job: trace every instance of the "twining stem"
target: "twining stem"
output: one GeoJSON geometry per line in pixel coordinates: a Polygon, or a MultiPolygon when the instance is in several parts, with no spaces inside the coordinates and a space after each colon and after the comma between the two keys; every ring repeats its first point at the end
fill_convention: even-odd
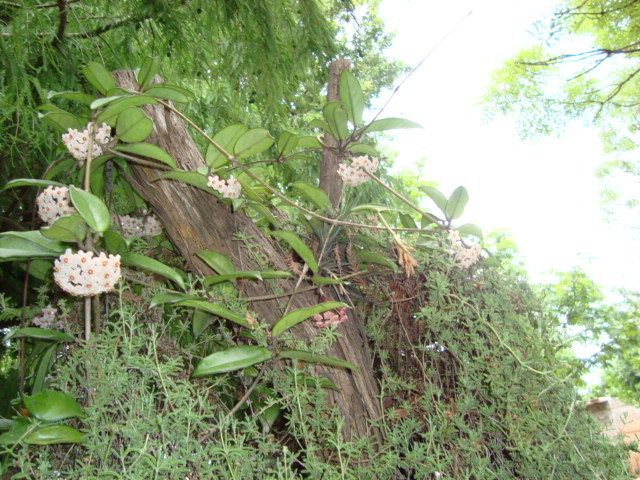
{"type": "MultiPolygon", "coordinates": [[[[370,225],[338,220],[324,216],[300,206],[275,189],[237,161],[237,159],[211,138],[194,122],[171,105],[157,98],[159,103],[167,108],[177,115],[204,137],[206,141],[216,148],[220,153],[226,157],[233,166],[241,170],[251,178],[257,182],[271,193],[289,205],[314,218],[333,225],[337,225],[374,230],[388,230],[385,226],[370,225]]],[[[392,192],[400,199],[435,223],[441,225],[435,217],[431,217],[406,199],[385,185],[385,188],[392,192]]],[[[398,228],[394,227],[391,231],[400,232],[410,232],[425,233],[435,231],[431,229],[407,228],[398,228]]]]}

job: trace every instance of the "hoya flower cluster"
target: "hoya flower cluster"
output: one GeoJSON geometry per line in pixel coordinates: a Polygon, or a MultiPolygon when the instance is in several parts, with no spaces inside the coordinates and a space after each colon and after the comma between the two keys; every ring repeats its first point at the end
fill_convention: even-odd
{"type": "Polygon", "coordinates": [[[346,311],[346,307],[342,307],[335,310],[331,310],[320,313],[313,315],[312,319],[315,323],[314,322],[314,326],[319,328],[328,327],[332,325],[338,325],[345,322],[348,318],[346,311]]]}
{"type": "Polygon", "coordinates": [[[209,176],[207,185],[212,188],[223,196],[227,198],[236,199],[240,197],[241,190],[241,186],[237,179],[232,176],[230,176],[229,180],[225,180],[221,178],[216,175],[212,176],[209,176]]]}
{"type": "Polygon", "coordinates": [[[78,296],[92,296],[112,290],[121,277],[120,256],[107,255],[102,251],[97,257],[91,252],[85,252],[81,250],[75,253],[68,249],[54,263],[54,280],[65,292],[78,296]]]}
{"type": "Polygon", "coordinates": [[[373,174],[377,169],[380,161],[376,158],[370,158],[366,156],[359,156],[351,158],[351,165],[339,164],[338,174],[345,184],[352,186],[356,186],[370,179],[366,172],[373,174]]]}
{"type": "MultiPolygon", "coordinates": [[[[87,158],[89,146],[89,127],[81,131],[70,128],[67,134],[62,134],[62,141],[72,156],[83,163],[87,158]]],[[[93,138],[92,145],[91,159],[100,156],[103,152],[103,147],[112,141],[111,132],[111,127],[104,123],[95,131],[93,138]]]]}
{"type": "Polygon", "coordinates": [[[70,205],[69,189],[65,187],[57,187],[49,186],[37,197],[36,201],[38,209],[38,215],[46,223],[51,224],[59,217],[71,215],[78,212],[70,205]]]}
{"type": "Polygon", "coordinates": [[[41,310],[40,314],[35,316],[31,320],[31,322],[38,327],[48,329],[63,330],[65,323],[58,319],[59,313],[57,309],[50,304],[41,310]]]}
{"type": "Polygon", "coordinates": [[[162,232],[162,227],[160,222],[155,215],[150,215],[142,217],[138,217],[126,215],[121,216],[113,215],[112,218],[112,223],[121,227],[122,229],[123,236],[127,238],[132,237],[148,237],[160,235],[162,232]]]}
{"type": "Polygon", "coordinates": [[[454,255],[455,261],[459,268],[464,269],[468,268],[477,262],[480,258],[481,250],[481,246],[477,244],[471,247],[466,247],[462,242],[459,232],[453,230],[449,230],[448,238],[451,243],[451,248],[446,250],[449,253],[454,255]]]}

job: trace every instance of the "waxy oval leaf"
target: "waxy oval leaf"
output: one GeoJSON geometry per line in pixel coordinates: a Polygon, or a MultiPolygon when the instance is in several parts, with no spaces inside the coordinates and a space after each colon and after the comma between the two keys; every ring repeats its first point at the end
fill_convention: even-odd
{"type": "Polygon", "coordinates": [[[140,142],[142,143],[135,143],[118,145],[114,150],[146,157],[154,159],[166,164],[173,168],[177,168],[175,161],[165,150],[158,146],[148,143],[140,142]]]}
{"type": "Polygon", "coordinates": [[[365,105],[365,100],[363,92],[359,82],[353,74],[353,73],[347,70],[343,70],[340,74],[339,87],[339,95],[348,119],[352,124],[355,127],[361,124],[365,105]]]}
{"type": "Polygon", "coordinates": [[[150,134],[153,128],[153,122],[140,108],[128,108],[118,115],[116,123],[116,133],[121,140],[128,143],[141,142],[145,140],[150,134]]]}
{"type": "Polygon", "coordinates": [[[39,428],[27,435],[23,440],[25,444],[40,445],[47,445],[65,443],[82,443],[84,440],[83,434],[77,430],[71,427],[62,425],[54,425],[39,428]]]}
{"type": "Polygon", "coordinates": [[[444,212],[446,217],[449,221],[457,218],[461,216],[467,203],[469,199],[468,193],[465,187],[461,186],[457,187],[448,200],[444,212]]]}
{"type": "Polygon", "coordinates": [[[236,272],[236,270],[231,261],[224,255],[218,252],[213,251],[209,250],[203,250],[196,253],[196,257],[197,256],[220,275],[225,275],[232,274],[236,272]]]}
{"type": "Polygon", "coordinates": [[[56,240],[52,240],[45,238],[39,230],[34,231],[20,232],[12,231],[0,233],[0,261],[5,260],[11,260],[21,258],[40,258],[55,257],[61,255],[68,246],[56,240]]]}
{"type": "Polygon", "coordinates": [[[66,186],[59,182],[49,180],[31,179],[21,178],[19,179],[15,179],[8,182],[5,185],[0,191],[3,191],[7,189],[12,188],[24,186],[33,186],[37,187],[46,188],[49,186],[56,186],[61,187],[66,186]]]}
{"type": "Polygon", "coordinates": [[[304,182],[299,181],[291,184],[291,187],[301,194],[305,199],[321,210],[325,210],[329,204],[329,200],[327,194],[321,189],[308,184],[304,182]]]}
{"type": "Polygon", "coordinates": [[[84,415],[80,406],[73,397],[63,392],[51,390],[43,390],[32,396],[25,396],[24,400],[25,406],[30,413],[37,419],[50,422],[76,417],[81,419],[84,415]]]}
{"type": "Polygon", "coordinates": [[[159,57],[146,57],[143,61],[140,69],[136,72],[136,76],[137,82],[140,87],[144,87],[148,85],[153,79],[153,78],[158,72],[160,68],[160,61],[159,57]]]}
{"type": "Polygon", "coordinates": [[[240,315],[222,307],[218,306],[218,304],[209,302],[205,300],[191,299],[187,299],[174,303],[175,306],[184,306],[199,309],[209,313],[231,321],[247,328],[252,328],[244,316],[240,315]]]}
{"type": "Polygon", "coordinates": [[[422,126],[412,121],[406,119],[398,118],[387,118],[383,119],[375,120],[364,129],[364,133],[388,130],[393,129],[416,128],[422,128],[422,126]]]}
{"type": "Polygon", "coordinates": [[[249,345],[239,345],[223,351],[216,352],[204,358],[198,365],[193,372],[193,376],[197,377],[228,372],[234,371],[249,367],[255,364],[271,359],[273,355],[269,350],[261,346],[249,345]]]}
{"type": "Polygon", "coordinates": [[[4,341],[8,340],[12,338],[30,338],[38,340],[44,340],[56,342],[73,342],[74,338],[60,331],[33,327],[27,327],[13,330],[5,336],[4,341]]]}
{"type": "Polygon", "coordinates": [[[272,328],[272,335],[277,336],[308,318],[316,314],[337,308],[348,307],[348,305],[341,302],[330,301],[321,303],[312,307],[297,309],[286,314],[275,323],[272,328]]]}
{"type": "Polygon", "coordinates": [[[144,93],[151,96],[179,103],[189,103],[195,96],[192,92],[179,86],[164,84],[159,84],[157,85],[152,85],[144,89],[144,93]]]}
{"type": "Polygon", "coordinates": [[[97,232],[104,232],[109,228],[110,222],[110,215],[108,209],[102,200],[98,197],[90,193],[69,185],[69,190],[71,201],[79,214],[92,229],[97,232]]]}
{"type": "Polygon", "coordinates": [[[109,72],[102,64],[95,62],[89,62],[82,70],[83,74],[92,86],[93,85],[101,94],[105,95],[116,86],[113,78],[109,72]]]}
{"type": "Polygon", "coordinates": [[[48,227],[44,227],[40,230],[43,236],[49,239],[65,242],[79,242],[83,241],[86,235],[87,225],[80,215],[68,215],[70,216],[59,217],[53,224],[48,227]]]}

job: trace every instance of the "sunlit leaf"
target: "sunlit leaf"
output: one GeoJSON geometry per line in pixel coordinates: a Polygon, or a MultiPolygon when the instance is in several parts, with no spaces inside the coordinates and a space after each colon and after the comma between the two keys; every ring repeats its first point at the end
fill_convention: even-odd
{"type": "Polygon", "coordinates": [[[207,176],[196,172],[184,171],[170,171],[168,172],[164,172],[157,177],[160,179],[174,179],[194,186],[206,192],[211,194],[213,193],[213,189],[207,185],[208,181],[207,176]]]}
{"type": "Polygon", "coordinates": [[[160,85],[152,85],[144,88],[144,93],[151,96],[179,103],[188,103],[195,98],[194,94],[188,90],[174,85],[162,84],[160,85]]]}
{"type": "Polygon", "coordinates": [[[48,227],[44,227],[40,229],[43,236],[49,239],[65,242],[79,242],[83,241],[86,235],[86,229],[87,225],[80,215],[70,215],[61,217],[55,220],[53,224],[48,227]]]}
{"type": "Polygon", "coordinates": [[[482,230],[478,227],[476,225],[467,223],[460,226],[456,229],[462,235],[470,235],[482,240],[483,237],[482,230]]]}
{"type": "Polygon", "coordinates": [[[231,261],[224,255],[218,252],[213,251],[209,250],[203,250],[196,253],[198,257],[219,274],[222,275],[232,274],[236,272],[236,270],[231,261]]]}
{"type": "Polygon", "coordinates": [[[128,108],[118,115],[116,126],[116,133],[121,140],[128,143],[139,142],[143,141],[151,134],[153,127],[153,122],[140,108],[128,108]]]}
{"type": "Polygon", "coordinates": [[[321,149],[322,145],[316,136],[303,136],[298,138],[298,142],[297,146],[300,148],[309,149],[321,149]]]}
{"type": "Polygon", "coordinates": [[[448,200],[444,211],[445,215],[448,220],[452,220],[457,218],[461,216],[468,201],[469,197],[467,190],[462,186],[457,187],[448,200]]]}
{"type": "Polygon", "coordinates": [[[351,363],[340,359],[324,355],[308,352],[296,350],[287,350],[279,352],[279,357],[293,359],[313,363],[320,363],[347,368],[356,371],[360,371],[357,367],[351,363]]]}
{"type": "Polygon", "coordinates": [[[167,292],[165,293],[159,294],[152,297],[149,304],[149,308],[153,308],[159,305],[166,304],[174,304],[181,301],[186,300],[194,300],[207,301],[201,297],[189,294],[182,293],[178,292],[167,292]]]}
{"type": "Polygon", "coordinates": [[[234,147],[234,155],[238,158],[242,158],[258,154],[263,152],[270,148],[274,144],[274,139],[266,129],[260,128],[255,128],[249,130],[239,137],[234,147]]]}
{"type": "Polygon", "coordinates": [[[160,68],[161,62],[159,57],[145,57],[139,70],[137,71],[136,76],[137,82],[140,87],[144,87],[148,85],[153,79],[153,78],[158,72],[160,68]]]}
{"type": "Polygon", "coordinates": [[[193,373],[193,377],[197,377],[234,371],[239,370],[270,359],[274,356],[272,353],[264,347],[252,345],[241,345],[232,347],[226,350],[214,353],[206,357],[198,364],[193,373]]]}
{"type": "Polygon", "coordinates": [[[341,302],[330,301],[321,303],[312,307],[297,309],[286,314],[275,323],[272,328],[272,335],[277,336],[296,325],[318,313],[321,313],[330,310],[343,307],[348,307],[348,305],[341,302]]]}
{"type": "Polygon", "coordinates": [[[122,261],[126,264],[147,270],[162,276],[171,280],[175,283],[182,289],[186,289],[183,278],[185,275],[159,261],[149,257],[142,255],[126,252],[120,253],[122,261]]]}
{"type": "Polygon", "coordinates": [[[30,413],[37,419],[50,422],[76,417],[81,419],[84,415],[80,406],[73,397],[63,392],[51,390],[44,390],[32,396],[25,396],[24,399],[25,406],[30,413]]]}
{"type": "Polygon", "coordinates": [[[277,238],[283,240],[289,244],[289,245],[300,257],[308,266],[313,273],[317,273],[318,269],[318,265],[311,250],[295,233],[290,231],[280,230],[280,231],[269,232],[277,238]]]}
{"type": "Polygon", "coordinates": [[[105,123],[113,126],[115,121],[119,114],[130,108],[138,107],[138,106],[150,104],[155,104],[159,103],[152,97],[147,95],[134,94],[130,94],[111,98],[116,98],[116,100],[110,103],[108,107],[98,114],[96,120],[98,124],[105,123]]]}
{"type": "Polygon", "coordinates": [[[326,121],[319,119],[314,119],[309,123],[308,127],[311,128],[319,128],[327,132],[331,132],[331,129],[326,121]]]}
{"type": "Polygon", "coordinates": [[[61,98],[84,104],[89,105],[94,101],[95,97],[91,95],[85,93],[72,91],[56,92],[51,91],[47,93],[47,99],[57,98],[61,98]]]}
{"type": "Polygon", "coordinates": [[[174,160],[165,150],[158,146],[148,143],[132,143],[127,145],[122,144],[115,147],[115,150],[127,153],[146,157],[154,159],[164,163],[176,169],[176,164],[174,160]]]}
{"type": "Polygon", "coordinates": [[[418,188],[432,199],[438,208],[444,213],[446,208],[447,200],[446,196],[439,190],[437,188],[429,186],[419,186],[418,188]]]}
{"type": "Polygon", "coordinates": [[[295,134],[285,131],[278,136],[277,143],[277,147],[278,155],[283,156],[289,155],[298,144],[298,138],[295,134]]]}
{"type": "Polygon", "coordinates": [[[329,127],[329,130],[334,137],[340,140],[348,138],[349,134],[350,134],[347,122],[347,115],[341,103],[339,102],[329,102],[323,108],[323,115],[325,120],[329,127]]]}
{"type": "Polygon", "coordinates": [[[304,182],[299,181],[291,184],[291,187],[301,194],[305,199],[311,203],[316,207],[321,210],[325,210],[329,204],[329,200],[326,192],[321,189],[317,187],[312,186],[304,182]]]}
{"type": "Polygon", "coordinates": [[[354,154],[362,154],[377,158],[380,156],[377,150],[372,146],[367,144],[361,143],[351,143],[348,147],[349,151],[354,154]]]}
{"type": "Polygon", "coordinates": [[[102,64],[95,62],[89,62],[81,71],[89,83],[97,89],[102,94],[106,96],[110,89],[116,86],[113,78],[107,69],[102,64]]]}
{"type": "Polygon", "coordinates": [[[208,145],[205,157],[205,161],[207,165],[215,169],[220,167],[228,163],[228,158],[227,154],[231,155],[234,149],[235,144],[242,135],[248,131],[248,127],[241,124],[235,124],[225,128],[216,133],[212,138],[218,146],[222,148],[226,153],[220,152],[220,150],[211,144],[208,145]]]}
{"type": "Polygon", "coordinates": [[[71,336],[60,331],[33,327],[26,327],[24,328],[16,329],[7,334],[4,340],[8,340],[12,338],[30,338],[38,340],[44,340],[56,342],[72,342],[75,340],[71,336]]]}
{"type": "Polygon", "coordinates": [[[244,278],[254,280],[263,280],[260,272],[256,271],[236,271],[236,272],[228,274],[206,277],[203,281],[203,286],[210,286],[218,284],[223,282],[235,280],[239,278],[244,278]]]}
{"type": "Polygon", "coordinates": [[[353,73],[347,70],[343,70],[340,74],[339,87],[339,95],[348,119],[354,126],[360,125],[362,121],[362,115],[364,111],[365,104],[365,100],[363,92],[359,82],[353,74],[353,73]]]}
{"type": "Polygon", "coordinates": [[[422,126],[412,121],[406,119],[398,118],[387,118],[374,121],[363,130],[366,133],[370,132],[383,131],[393,129],[418,128],[422,128],[422,126]]]}
{"type": "Polygon", "coordinates": [[[91,228],[97,232],[104,232],[109,228],[110,222],[110,215],[108,209],[102,200],[98,197],[89,192],[71,186],[69,187],[70,199],[78,213],[91,228]]]}

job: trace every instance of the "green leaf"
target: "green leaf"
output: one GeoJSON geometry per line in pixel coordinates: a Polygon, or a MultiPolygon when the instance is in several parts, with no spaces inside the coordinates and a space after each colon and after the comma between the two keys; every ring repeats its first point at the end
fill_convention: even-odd
{"type": "Polygon", "coordinates": [[[42,445],[47,445],[65,443],[82,443],[84,440],[82,433],[72,427],[61,425],[54,425],[39,428],[27,435],[23,440],[25,444],[42,445]]]}
{"type": "Polygon", "coordinates": [[[327,132],[331,132],[331,128],[329,127],[328,123],[323,120],[319,119],[313,119],[308,125],[309,128],[319,128],[327,132]]]}
{"type": "Polygon", "coordinates": [[[394,212],[399,211],[394,208],[386,207],[374,204],[361,204],[363,205],[358,205],[352,208],[350,212],[353,213],[372,212],[376,213],[389,212],[394,212]]]}
{"type": "Polygon", "coordinates": [[[269,233],[277,238],[283,240],[288,243],[291,248],[295,251],[308,266],[313,273],[317,273],[318,269],[318,265],[311,250],[307,246],[294,232],[280,230],[282,231],[274,231],[269,233]]]}
{"type": "Polygon", "coordinates": [[[9,430],[1,435],[0,436],[0,445],[12,445],[21,442],[29,430],[33,425],[28,419],[20,417],[16,417],[14,420],[10,420],[9,430]]]}
{"type": "Polygon", "coordinates": [[[54,223],[48,227],[44,227],[40,229],[41,232],[44,237],[52,240],[56,240],[64,242],[82,242],[86,236],[86,229],[87,225],[80,215],[75,215],[60,217],[54,221],[54,223]]]}
{"type": "Polygon", "coordinates": [[[253,280],[263,280],[260,272],[256,271],[238,271],[233,273],[221,275],[206,277],[203,281],[203,286],[210,286],[218,284],[224,282],[238,279],[239,278],[245,278],[253,280]]]}
{"type": "Polygon", "coordinates": [[[89,105],[94,101],[95,97],[91,95],[85,93],[72,91],[56,92],[51,91],[47,93],[46,98],[49,100],[53,98],[61,98],[84,104],[89,105]]]}
{"type": "Polygon", "coordinates": [[[343,284],[346,283],[338,279],[325,277],[317,276],[313,276],[311,279],[312,282],[317,285],[326,285],[343,284]]]}
{"type": "Polygon", "coordinates": [[[220,275],[225,275],[232,274],[236,272],[236,270],[231,261],[224,255],[220,253],[214,251],[208,250],[203,250],[196,253],[196,257],[197,256],[220,275]]]}
{"type": "Polygon", "coordinates": [[[330,133],[336,138],[340,140],[348,138],[350,133],[347,122],[347,115],[340,102],[329,102],[323,108],[323,115],[329,127],[330,133]]]}
{"type": "Polygon", "coordinates": [[[379,152],[372,146],[367,144],[361,143],[351,143],[348,147],[349,151],[353,154],[362,154],[377,158],[380,156],[379,152]]]}
{"type": "Polygon", "coordinates": [[[329,200],[327,194],[321,189],[317,187],[312,186],[304,182],[299,181],[291,184],[291,187],[301,194],[306,200],[314,205],[321,210],[325,210],[329,204],[329,200]]]}
{"type": "Polygon", "coordinates": [[[270,359],[274,356],[272,353],[264,347],[252,345],[240,345],[221,351],[212,354],[206,357],[201,361],[193,372],[193,376],[197,377],[228,372],[239,370],[270,359]]]}
{"type": "Polygon", "coordinates": [[[298,138],[295,134],[285,131],[278,136],[277,143],[277,150],[279,156],[285,156],[290,154],[295,148],[298,144],[298,138]]]}
{"type": "Polygon", "coordinates": [[[101,94],[106,95],[111,89],[116,87],[114,79],[109,72],[103,65],[96,62],[91,62],[82,69],[83,74],[89,83],[95,87],[101,94]]]}
{"type": "Polygon", "coordinates": [[[113,102],[124,97],[132,97],[134,96],[126,95],[114,95],[116,96],[103,97],[93,100],[90,105],[90,109],[94,110],[103,107],[103,106],[113,102]]]}
{"type": "Polygon", "coordinates": [[[165,293],[159,294],[151,298],[149,308],[153,308],[156,306],[167,303],[172,304],[185,300],[197,300],[206,301],[201,297],[197,296],[183,293],[175,292],[169,292],[165,293]]]}
{"type": "Polygon", "coordinates": [[[158,176],[158,179],[174,179],[194,186],[210,194],[214,192],[212,188],[208,186],[208,178],[204,175],[196,172],[184,171],[171,171],[167,172],[164,172],[158,176]]]}
{"type": "Polygon", "coordinates": [[[192,330],[193,334],[196,339],[203,333],[205,329],[215,321],[214,317],[205,312],[201,310],[195,309],[192,324],[192,330]]]}
{"type": "Polygon", "coordinates": [[[110,215],[108,209],[102,200],[98,197],[90,193],[70,185],[69,190],[71,201],[79,214],[90,227],[96,232],[104,232],[109,228],[110,222],[110,215]]]}
{"type": "Polygon", "coordinates": [[[483,237],[482,230],[478,227],[476,225],[467,223],[462,225],[456,229],[462,235],[470,235],[482,240],[483,237]]]}
{"type": "Polygon", "coordinates": [[[153,122],[140,108],[128,108],[118,115],[116,126],[116,131],[119,138],[123,141],[129,143],[144,141],[150,134],[153,128],[153,122]]]}
{"type": "Polygon", "coordinates": [[[177,167],[174,160],[165,150],[158,146],[148,143],[133,143],[125,145],[118,145],[114,150],[132,154],[133,154],[150,158],[157,160],[166,164],[173,168],[177,167]]]}
{"type": "Polygon", "coordinates": [[[44,421],[52,422],[75,417],[81,419],[84,415],[79,405],[73,397],[63,392],[51,390],[44,390],[32,396],[25,396],[24,400],[25,406],[30,413],[37,419],[44,421]]]}
{"type": "Polygon", "coordinates": [[[445,207],[444,212],[446,217],[449,221],[457,218],[461,216],[468,201],[469,197],[467,190],[462,186],[457,187],[448,200],[445,207]]]}
{"type": "Polygon", "coordinates": [[[417,228],[417,226],[414,219],[409,214],[403,213],[399,213],[399,218],[402,224],[405,228],[417,228]]]}
{"type": "Polygon", "coordinates": [[[55,240],[51,240],[44,237],[40,231],[19,232],[4,232],[0,233],[0,260],[12,260],[22,258],[39,258],[56,257],[62,254],[66,250],[67,246],[60,242],[55,240]]]}
{"type": "Polygon", "coordinates": [[[340,75],[339,86],[339,95],[348,119],[352,124],[355,127],[361,124],[362,120],[362,116],[365,106],[365,98],[360,84],[351,71],[343,70],[340,75]]]}
{"type": "Polygon", "coordinates": [[[13,330],[3,338],[5,341],[13,338],[30,338],[38,340],[43,340],[57,342],[73,342],[74,338],[62,332],[56,330],[52,330],[34,327],[27,327],[13,330]]]}
{"type": "Polygon", "coordinates": [[[298,142],[297,146],[301,148],[308,149],[321,149],[322,145],[316,136],[303,136],[298,138],[298,142]]]}
{"type": "Polygon", "coordinates": [[[195,98],[194,94],[188,90],[174,85],[163,84],[161,85],[152,85],[144,89],[144,93],[151,96],[180,103],[188,103],[195,98]]]}
{"type": "Polygon", "coordinates": [[[15,188],[25,186],[31,186],[43,188],[47,188],[48,186],[52,186],[63,187],[67,185],[61,183],[48,180],[32,179],[28,179],[23,178],[19,179],[14,179],[6,183],[0,192],[10,188],[15,188]]]}
{"type": "Polygon", "coordinates": [[[321,303],[312,307],[297,309],[286,314],[275,323],[272,328],[272,335],[277,336],[308,318],[318,313],[320,313],[337,308],[348,307],[348,305],[341,302],[330,301],[321,303]]]}
{"type": "Polygon", "coordinates": [[[395,271],[397,268],[396,263],[379,254],[372,252],[368,250],[360,250],[355,250],[357,261],[364,264],[377,264],[389,267],[395,271]]]}
{"type": "Polygon", "coordinates": [[[363,132],[366,133],[394,129],[417,128],[422,128],[422,126],[412,121],[400,118],[388,118],[376,120],[364,128],[363,132]]]}
{"type": "Polygon", "coordinates": [[[279,357],[300,360],[312,363],[320,363],[347,368],[355,371],[359,371],[358,367],[347,361],[324,355],[308,352],[296,350],[286,350],[278,353],[279,357]]]}
{"type": "Polygon", "coordinates": [[[234,155],[238,158],[242,158],[258,154],[263,152],[270,148],[274,144],[274,139],[266,129],[260,128],[255,128],[249,130],[240,137],[238,139],[234,147],[234,155]]]}
{"type": "Polygon", "coordinates": [[[97,116],[96,123],[106,123],[110,125],[115,125],[116,117],[125,110],[143,105],[152,104],[156,104],[158,103],[154,98],[147,95],[135,94],[130,95],[126,95],[111,97],[116,99],[105,109],[97,116]]]}
{"type": "Polygon", "coordinates": [[[128,247],[126,242],[124,238],[118,233],[114,231],[106,231],[103,235],[103,239],[108,253],[116,255],[127,251],[128,247]]]}
{"type": "Polygon", "coordinates": [[[437,188],[428,186],[420,186],[419,189],[430,197],[434,202],[439,209],[444,213],[446,208],[447,200],[446,196],[439,190],[437,188]]]}
{"type": "Polygon", "coordinates": [[[260,273],[262,278],[264,279],[285,278],[292,278],[292,277],[291,273],[284,271],[280,271],[268,270],[266,271],[261,271],[260,273]]]}
{"type": "Polygon", "coordinates": [[[159,57],[145,57],[140,68],[137,72],[136,76],[138,85],[141,87],[145,87],[152,81],[154,76],[158,73],[161,63],[159,57]]]}
{"type": "Polygon", "coordinates": [[[219,306],[215,303],[209,302],[205,300],[193,299],[187,299],[174,303],[175,306],[184,306],[199,309],[209,313],[231,321],[247,328],[253,328],[247,321],[245,317],[219,306]]]}
{"type": "Polygon", "coordinates": [[[230,156],[238,139],[248,131],[248,127],[241,124],[236,124],[227,127],[221,130],[214,135],[213,139],[219,147],[221,147],[226,153],[221,152],[211,144],[208,145],[205,156],[205,163],[214,169],[223,166],[228,163],[228,153],[230,156]]]}
{"type": "Polygon", "coordinates": [[[80,130],[83,129],[85,124],[77,117],[57,107],[48,105],[39,107],[38,118],[43,121],[48,125],[62,132],[66,132],[71,128],[80,130]]]}
{"type": "Polygon", "coordinates": [[[129,265],[147,270],[162,276],[171,280],[178,285],[181,289],[185,289],[186,287],[183,280],[184,274],[180,273],[176,270],[155,259],[142,255],[127,252],[123,252],[120,254],[123,262],[129,265]]]}

